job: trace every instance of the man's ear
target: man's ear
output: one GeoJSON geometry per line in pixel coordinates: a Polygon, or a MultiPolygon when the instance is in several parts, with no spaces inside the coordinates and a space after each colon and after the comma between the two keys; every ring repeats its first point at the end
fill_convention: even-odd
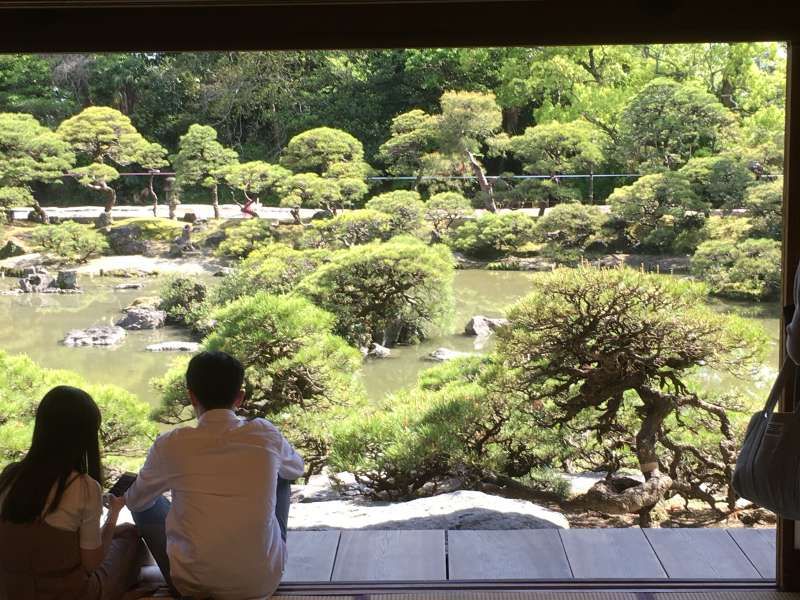
{"type": "Polygon", "coordinates": [[[245,391],[243,390],[239,390],[236,395],[234,400],[233,407],[235,409],[239,409],[241,406],[244,400],[245,396],[245,391]]]}
{"type": "Polygon", "coordinates": [[[192,406],[196,409],[198,408],[199,404],[195,394],[190,390],[188,390],[188,395],[192,406]]]}

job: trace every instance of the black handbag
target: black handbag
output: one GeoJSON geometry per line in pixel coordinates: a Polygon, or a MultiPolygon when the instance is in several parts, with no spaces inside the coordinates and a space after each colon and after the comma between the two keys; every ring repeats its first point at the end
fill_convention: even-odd
{"type": "Polygon", "coordinates": [[[782,517],[800,521],[800,402],[795,401],[795,412],[774,412],[784,386],[790,377],[795,377],[795,387],[797,392],[796,367],[790,358],[786,358],[763,409],[752,416],[736,464],[732,483],[734,489],[739,496],[771,511],[782,517]]]}

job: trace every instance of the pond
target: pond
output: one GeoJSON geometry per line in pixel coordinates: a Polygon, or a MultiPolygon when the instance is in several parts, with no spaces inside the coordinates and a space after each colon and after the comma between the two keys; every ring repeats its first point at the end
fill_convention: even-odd
{"type": "MultiPolygon", "coordinates": [[[[86,293],[75,295],[34,295],[0,296],[0,305],[5,315],[0,324],[0,349],[13,354],[25,353],[44,367],[75,370],[92,382],[119,384],[153,405],[159,401],[148,380],[162,374],[176,355],[172,353],[152,353],[144,350],[147,345],[162,341],[191,339],[186,331],[173,327],[148,331],[131,331],[122,345],[110,348],[69,348],[60,343],[68,330],[99,324],[112,324],[120,315],[120,311],[138,297],[158,294],[158,279],[140,279],[143,287],[137,290],[118,290],[113,286],[130,280],[83,277],[80,283],[86,293]]],[[[393,348],[391,358],[368,360],[363,367],[363,379],[370,398],[377,400],[386,394],[415,383],[418,372],[435,364],[424,359],[431,352],[440,347],[473,353],[475,338],[463,335],[463,327],[473,315],[502,316],[504,309],[531,289],[531,274],[523,272],[465,270],[455,272],[455,314],[449,332],[416,346],[393,348]]],[[[778,357],[779,307],[774,304],[715,302],[715,307],[756,321],[770,337],[770,346],[764,367],[748,387],[759,398],[776,372],[778,357]]],[[[723,389],[744,383],[710,372],[702,375],[710,387],[723,389]]],[[[13,281],[7,279],[5,287],[12,287],[13,281]]]]}

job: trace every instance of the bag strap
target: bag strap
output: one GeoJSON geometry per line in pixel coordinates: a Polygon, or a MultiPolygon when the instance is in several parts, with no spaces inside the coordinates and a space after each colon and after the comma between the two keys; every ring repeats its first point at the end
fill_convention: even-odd
{"type": "MultiPolygon", "coordinates": [[[[763,410],[764,418],[768,418],[770,414],[774,411],[784,387],[784,383],[790,371],[794,371],[794,365],[791,360],[787,356],[777,376],[769,395],[763,410]]],[[[800,403],[796,398],[795,407],[795,412],[800,414],[800,403]]]]}

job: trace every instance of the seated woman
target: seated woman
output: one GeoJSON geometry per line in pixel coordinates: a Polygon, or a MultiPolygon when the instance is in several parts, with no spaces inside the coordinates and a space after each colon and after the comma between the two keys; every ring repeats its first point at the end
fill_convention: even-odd
{"type": "Polygon", "coordinates": [[[141,543],[134,527],[127,526],[116,527],[117,516],[124,505],[124,498],[111,497],[107,520],[102,530],[100,524],[102,511],[101,470],[99,445],[100,411],[89,394],[75,387],[57,386],[45,395],[37,410],[31,448],[23,459],[8,466],[0,475],[0,600],[114,600],[141,597],[144,593],[125,594],[137,582],[141,543]]]}

